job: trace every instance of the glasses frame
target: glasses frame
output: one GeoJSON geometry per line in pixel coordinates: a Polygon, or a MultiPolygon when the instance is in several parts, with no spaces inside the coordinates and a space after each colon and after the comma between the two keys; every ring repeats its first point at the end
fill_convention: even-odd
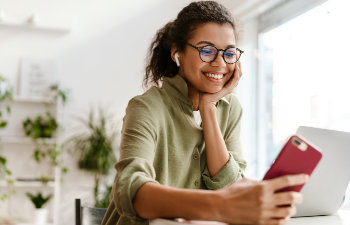
{"type": "Polygon", "coordinates": [[[224,51],[222,52],[225,53],[225,51],[229,49],[234,48],[240,52],[240,54],[238,58],[235,62],[231,63],[228,63],[225,59],[224,54],[222,54],[222,57],[226,64],[233,64],[237,62],[240,58],[244,51],[236,47],[229,47],[225,49],[219,49],[217,48],[213,45],[207,45],[200,47],[193,45],[187,42],[185,43],[198,51],[200,59],[204,62],[209,63],[215,61],[220,51],[224,51]],[[203,60],[201,56],[201,51],[204,50],[202,49],[206,47],[209,46],[214,47],[217,51],[214,58],[210,61],[208,62],[203,60]]]}

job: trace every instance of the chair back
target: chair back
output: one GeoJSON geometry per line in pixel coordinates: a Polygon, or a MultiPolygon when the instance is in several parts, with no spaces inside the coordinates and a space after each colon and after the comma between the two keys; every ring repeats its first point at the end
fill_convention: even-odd
{"type": "Polygon", "coordinates": [[[76,225],[100,225],[102,221],[107,209],[105,208],[96,208],[92,207],[82,206],[81,201],[80,199],[75,199],[76,219],[76,225]]]}

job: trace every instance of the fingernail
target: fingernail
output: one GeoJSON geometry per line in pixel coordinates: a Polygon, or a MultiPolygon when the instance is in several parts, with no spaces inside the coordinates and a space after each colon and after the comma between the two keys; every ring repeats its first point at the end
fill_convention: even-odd
{"type": "Polygon", "coordinates": [[[309,175],[306,174],[305,177],[306,182],[309,178],[309,175]]]}

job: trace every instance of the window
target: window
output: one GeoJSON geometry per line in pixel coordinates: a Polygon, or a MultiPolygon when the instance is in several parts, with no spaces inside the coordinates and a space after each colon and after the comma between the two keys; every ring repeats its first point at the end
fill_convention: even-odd
{"type": "Polygon", "coordinates": [[[259,125],[258,133],[259,151],[262,151],[259,172],[264,173],[278,153],[280,149],[289,136],[296,132],[297,126],[304,125],[346,131],[350,131],[350,106],[349,102],[350,90],[350,33],[349,26],[350,16],[347,12],[350,6],[350,1],[330,0],[316,7],[273,29],[259,34],[259,56],[258,99],[259,107],[258,111],[259,125]]]}

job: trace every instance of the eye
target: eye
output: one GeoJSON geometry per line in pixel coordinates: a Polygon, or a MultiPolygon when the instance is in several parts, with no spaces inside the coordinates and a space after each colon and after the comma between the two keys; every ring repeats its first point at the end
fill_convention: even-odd
{"type": "Polygon", "coordinates": [[[201,54],[210,55],[215,55],[216,53],[216,49],[214,47],[210,46],[205,46],[207,47],[203,47],[201,50],[201,54]]]}
{"type": "Polygon", "coordinates": [[[208,54],[213,54],[213,52],[209,50],[203,49],[202,48],[201,53],[208,54]]]}
{"type": "Polygon", "coordinates": [[[231,57],[235,57],[236,53],[234,49],[229,49],[225,51],[224,54],[225,56],[231,58],[231,57]]]}

